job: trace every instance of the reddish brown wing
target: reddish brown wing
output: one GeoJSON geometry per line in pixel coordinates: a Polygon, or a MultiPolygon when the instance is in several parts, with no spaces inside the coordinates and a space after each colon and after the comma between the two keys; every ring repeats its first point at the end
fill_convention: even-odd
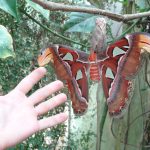
{"type": "Polygon", "coordinates": [[[104,65],[102,67],[102,80],[104,92],[107,99],[108,109],[111,116],[115,116],[115,117],[119,115],[120,117],[122,109],[125,108],[126,105],[129,98],[130,87],[129,83],[131,82],[128,80],[127,80],[124,78],[119,74],[117,74],[117,70],[119,59],[124,55],[120,54],[122,55],[115,56],[114,58],[110,58],[106,59],[104,65]],[[106,72],[108,68],[111,70],[114,77],[115,78],[110,78],[106,73],[106,72]]]}
{"type": "MultiPolygon", "coordinates": [[[[92,76],[93,74],[93,79],[100,79],[99,73],[102,67],[102,75],[104,92],[106,96],[108,105],[109,111],[111,115],[119,114],[126,105],[132,91],[133,87],[130,81],[135,75],[139,69],[141,62],[141,53],[142,49],[150,49],[150,38],[149,34],[139,33],[130,34],[110,45],[106,52],[106,56],[103,52],[97,55],[96,55],[98,59],[94,62],[90,62],[90,69],[92,76]],[[119,47],[125,53],[117,55],[114,55],[115,47],[119,47]],[[114,76],[114,79],[107,77],[106,74],[108,68],[111,70],[114,76]],[[95,70],[98,75],[95,78],[95,70]]],[[[87,61],[90,61],[90,57],[85,53],[80,51],[76,51],[69,47],[58,45],[53,45],[43,51],[39,57],[39,64],[43,65],[49,62],[49,61],[53,62],[56,73],[61,80],[66,80],[71,97],[73,108],[75,113],[78,114],[84,113],[87,108],[88,92],[88,85],[87,80],[86,71],[89,66],[87,61]],[[71,59],[65,59],[68,54],[71,56],[71,59]],[[78,77],[78,72],[82,73],[79,79],[78,77]]]]}
{"type": "Polygon", "coordinates": [[[128,79],[129,79],[135,76],[137,73],[141,65],[141,53],[144,51],[142,50],[147,48],[150,49],[150,34],[144,33],[135,33],[133,34],[129,34],[124,37],[127,39],[127,40],[129,44],[129,48],[127,52],[124,56],[120,61],[119,66],[120,70],[118,71],[121,72],[122,76],[123,76],[128,79]],[[122,71],[121,68],[124,68],[122,71]]]}
{"type": "Polygon", "coordinates": [[[106,53],[109,57],[113,57],[114,49],[115,47],[119,47],[121,49],[125,52],[124,56],[121,58],[118,64],[118,68],[120,73],[126,78],[131,78],[135,76],[139,69],[141,64],[141,54],[144,49],[150,49],[150,34],[144,33],[134,33],[132,34],[128,34],[123,38],[122,39],[117,41],[109,46],[106,53]]]}
{"type": "Polygon", "coordinates": [[[54,62],[53,63],[55,70],[56,73],[59,79],[64,80],[67,82],[69,91],[71,96],[72,104],[75,114],[81,114],[86,111],[86,110],[88,106],[87,102],[88,98],[88,85],[86,73],[87,64],[85,63],[88,59],[88,55],[85,53],[80,51],[74,50],[69,47],[64,46],[60,45],[51,45],[51,46],[44,50],[41,54],[38,59],[39,65],[41,64],[43,65],[45,60],[46,63],[48,63],[48,60],[52,62],[54,62]],[[81,76],[78,80],[77,77],[79,71],[81,74],[81,76]],[[70,56],[71,58],[68,57],[70,56]]]}
{"type": "Polygon", "coordinates": [[[141,52],[145,47],[149,47],[150,49],[150,38],[149,34],[141,33],[136,33],[134,34],[130,34],[125,36],[125,37],[118,41],[108,47],[107,52],[108,58],[103,62],[102,75],[103,82],[104,92],[107,98],[109,113],[112,115],[120,114],[122,110],[126,105],[130,97],[133,90],[133,86],[131,80],[136,74],[138,71],[140,67],[141,63],[141,52]],[[125,53],[121,55],[115,56],[113,55],[115,47],[118,47],[124,51],[125,53]],[[114,73],[114,79],[112,79],[108,77],[106,77],[106,72],[107,68],[111,68],[113,75],[114,73]]]}

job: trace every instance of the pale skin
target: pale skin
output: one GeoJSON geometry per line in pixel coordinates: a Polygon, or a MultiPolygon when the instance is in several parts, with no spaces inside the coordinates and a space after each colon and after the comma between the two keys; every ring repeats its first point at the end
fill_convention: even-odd
{"type": "Polygon", "coordinates": [[[42,115],[46,113],[50,110],[59,105],[65,102],[67,98],[65,94],[61,93],[57,95],[46,101],[45,100],[47,97],[63,88],[63,83],[59,80],[51,83],[40,89],[35,92],[29,96],[25,96],[32,88],[46,73],[46,69],[42,67],[39,68],[35,70],[21,81],[11,92],[4,96],[0,96],[0,150],[2,150],[15,145],[19,143],[36,132],[44,129],[50,127],[54,126],[63,122],[67,120],[67,116],[68,117],[66,113],[62,113],[46,118],[40,120],[39,121],[37,117],[42,115]]]}

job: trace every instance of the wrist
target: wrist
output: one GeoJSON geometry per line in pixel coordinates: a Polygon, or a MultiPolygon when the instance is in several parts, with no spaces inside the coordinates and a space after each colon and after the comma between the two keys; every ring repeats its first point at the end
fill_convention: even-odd
{"type": "Polygon", "coordinates": [[[0,150],[3,150],[7,148],[6,139],[3,133],[2,135],[2,132],[4,131],[1,131],[0,136],[0,150]]]}
{"type": "MultiPolygon", "coordinates": [[[[5,150],[6,149],[6,145],[5,147],[4,143],[0,143],[0,150],[5,150]]],[[[1,139],[0,141],[1,142],[1,139]]]]}

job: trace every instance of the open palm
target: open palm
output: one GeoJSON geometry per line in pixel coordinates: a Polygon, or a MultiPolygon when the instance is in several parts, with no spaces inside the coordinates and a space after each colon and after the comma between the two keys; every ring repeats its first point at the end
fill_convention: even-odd
{"type": "Polygon", "coordinates": [[[38,116],[39,116],[47,112],[51,109],[66,101],[66,95],[62,93],[61,93],[47,101],[42,101],[46,98],[53,93],[59,90],[63,87],[63,85],[61,81],[57,81],[53,82],[38,90],[34,93],[28,97],[26,95],[31,89],[35,83],[36,83],[44,76],[46,72],[45,68],[40,67],[34,71],[25,78],[19,83],[17,87],[8,94],[0,97],[0,149],[4,149],[5,148],[10,147],[22,141],[34,133],[38,131],[55,125],[65,121],[67,118],[67,114],[65,113],[61,113],[54,116],[53,116],[39,120],[38,121],[38,116]]]}

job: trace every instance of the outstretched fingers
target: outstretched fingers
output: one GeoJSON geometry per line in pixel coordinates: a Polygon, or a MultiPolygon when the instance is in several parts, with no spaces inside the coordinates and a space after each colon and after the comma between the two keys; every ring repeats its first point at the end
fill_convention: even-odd
{"type": "Polygon", "coordinates": [[[46,118],[39,120],[39,130],[42,130],[46,128],[54,126],[63,122],[67,120],[68,116],[66,113],[61,113],[59,114],[58,114],[54,116],[52,116],[48,118],[46,118]]]}
{"type": "Polygon", "coordinates": [[[35,92],[30,96],[29,97],[30,102],[34,105],[37,104],[42,101],[49,96],[59,90],[63,88],[63,83],[61,81],[57,80],[58,81],[55,81],[38,90],[35,92]]]}
{"type": "Polygon", "coordinates": [[[55,96],[49,100],[46,101],[41,103],[35,107],[35,109],[37,113],[38,116],[48,112],[50,110],[61,104],[65,102],[67,98],[65,94],[61,93],[62,94],[59,94],[55,96]]]}
{"type": "Polygon", "coordinates": [[[38,68],[31,73],[27,76],[17,85],[15,89],[16,89],[24,93],[24,94],[28,93],[35,84],[43,77],[44,77],[45,73],[46,75],[46,69],[44,67],[40,67],[38,68]]]}

